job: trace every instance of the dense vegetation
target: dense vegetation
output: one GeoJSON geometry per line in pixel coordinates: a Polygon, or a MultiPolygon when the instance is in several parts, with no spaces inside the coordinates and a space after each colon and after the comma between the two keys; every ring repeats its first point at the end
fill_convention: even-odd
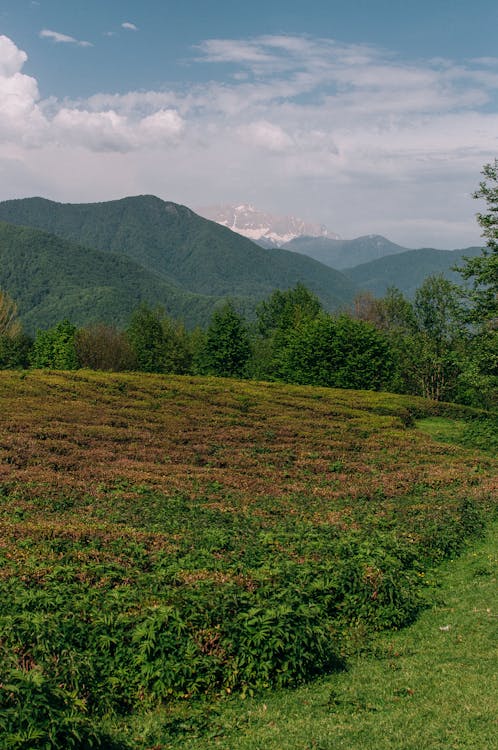
{"type": "Polygon", "coordinates": [[[55,325],[71,313],[72,322],[80,325],[101,322],[122,326],[126,325],[132,312],[140,303],[161,304],[168,313],[184,320],[191,325],[210,316],[217,299],[190,292],[171,280],[150,272],[125,255],[106,253],[83,246],[36,229],[0,223],[0,286],[16,301],[25,329],[32,334],[37,330],[55,325]]]}
{"type": "Polygon", "coordinates": [[[3,372],[0,378],[1,596],[4,603],[0,620],[2,678],[0,728],[12,748],[166,747],[208,720],[214,702],[224,695],[299,684],[321,673],[342,668],[360,640],[366,649],[372,631],[409,624],[424,605],[428,566],[459,551],[470,536],[480,534],[491,501],[497,462],[491,454],[435,443],[411,426],[414,418],[440,413],[474,423],[478,413],[403,396],[175,376],[43,372],[3,372]]]}

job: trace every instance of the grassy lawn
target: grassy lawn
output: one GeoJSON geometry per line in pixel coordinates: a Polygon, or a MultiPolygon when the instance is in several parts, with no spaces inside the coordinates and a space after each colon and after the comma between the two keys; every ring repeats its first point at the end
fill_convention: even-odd
{"type": "Polygon", "coordinates": [[[379,638],[373,655],[351,659],[348,670],[295,691],[283,691],[244,701],[236,700],[225,706],[208,739],[192,740],[184,738],[180,746],[194,750],[202,750],[215,747],[221,750],[326,750],[431,750],[495,748],[498,734],[498,523],[489,529],[486,540],[474,546],[459,559],[447,561],[438,572],[439,587],[436,604],[424,613],[414,625],[403,631],[379,638]]]}

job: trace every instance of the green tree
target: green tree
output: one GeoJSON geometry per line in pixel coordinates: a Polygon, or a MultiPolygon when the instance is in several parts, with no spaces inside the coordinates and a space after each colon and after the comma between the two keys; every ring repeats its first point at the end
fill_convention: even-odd
{"type": "Polygon", "coordinates": [[[0,369],[24,369],[28,367],[30,362],[30,352],[32,344],[32,339],[21,332],[17,335],[13,336],[0,336],[0,369]]]}
{"type": "Polygon", "coordinates": [[[473,289],[468,293],[471,304],[470,313],[470,319],[474,322],[495,330],[498,328],[498,159],[494,163],[485,165],[481,173],[485,179],[480,182],[479,188],[474,194],[474,198],[486,200],[487,212],[477,214],[477,220],[482,230],[482,235],[486,240],[486,245],[479,256],[465,259],[465,263],[459,270],[464,279],[473,280],[473,289]]]}
{"type": "Polygon", "coordinates": [[[295,287],[284,291],[278,290],[274,291],[267,300],[262,301],[257,309],[257,324],[259,333],[267,338],[276,330],[285,331],[294,328],[307,319],[312,319],[320,313],[322,306],[318,298],[301,283],[297,283],[295,287]]]}
{"type": "Polygon", "coordinates": [[[348,388],[377,390],[389,387],[394,368],[392,353],[386,336],[371,323],[355,320],[347,315],[332,317],[322,312],[318,317],[307,320],[290,334],[287,345],[283,353],[280,375],[285,381],[304,384],[348,388]]]}
{"type": "Polygon", "coordinates": [[[49,368],[65,370],[77,369],[79,366],[75,345],[76,327],[67,320],[64,320],[51,329],[43,331],[38,331],[32,348],[30,357],[32,366],[36,368],[49,368]]]}
{"type": "Polygon", "coordinates": [[[462,358],[467,347],[468,337],[463,321],[463,310],[460,289],[442,276],[437,275],[428,277],[416,292],[413,306],[416,325],[416,330],[409,342],[412,359],[411,377],[415,386],[414,391],[427,398],[435,400],[451,400],[455,398],[458,381],[462,368],[462,358]]]}
{"type": "Polygon", "coordinates": [[[191,373],[192,368],[193,354],[191,344],[191,339],[182,322],[175,321],[168,317],[163,317],[161,322],[163,331],[164,343],[164,348],[163,371],[168,373],[183,374],[191,373]]]}
{"type": "Polygon", "coordinates": [[[278,379],[282,368],[282,356],[292,331],[308,320],[315,318],[322,310],[322,305],[318,298],[301,283],[297,283],[295,287],[287,290],[276,290],[258,306],[256,323],[252,345],[252,355],[248,370],[251,377],[262,380],[273,380],[278,379]]]}
{"type": "Polygon", "coordinates": [[[30,338],[23,334],[22,325],[18,317],[18,311],[16,303],[7,293],[0,290],[0,368],[5,369],[14,369],[27,367],[29,363],[29,351],[32,343],[30,338]]]}
{"type": "Polygon", "coordinates": [[[472,327],[473,336],[469,346],[460,378],[461,391],[459,395],[463,402],[482,407],[496,407],[498,400],[498,160],[494,159],[494,163],[485,165],[482,171],[483,179],[474,195],[475,199],[483,199],[486,203],[486,211],[477,214],[477,220],[482,230],[482,235],[486,241],[486,245],[479,256],[465,259],[464,265],[457,269],[466,280],[471,281],[472,285],[467,294],[468,305],[467,320],[472,327]]]}
{"type": "Polygon", "coordinates": [[[242,316],[236,311],[232,302],[228,301],[219,309],[214,312],[209,326],[207,330],[204,352],[204,365],[207,372],[218,376],[237,377],[244,377],[251,352],[251,348],[248,328],[242,316]]]}
{"type": "Polygon", "coordinates": [[[153,310],[144,304],[133,312],[127,331],[127,336],[139,370],[143,372],[159,373],[164,371],[165,337],[162,323],[163,315],[159,309],[153,310]]]}

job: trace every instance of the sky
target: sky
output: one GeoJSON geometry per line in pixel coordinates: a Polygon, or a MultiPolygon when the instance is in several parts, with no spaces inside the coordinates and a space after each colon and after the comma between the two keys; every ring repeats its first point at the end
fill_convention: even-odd
{"type": "Polygon", "coordinates": [[[190,207],[250,203],[263,210],[321,223],[344,238],[379,233],[406,247],[459,248],[482,243],[475,215],[482,207],[471,197],[481,178],[481,167],[498,157],[498,3],[494,0],[318,0],[268,0],[203,2],[191,0],[0,0],[0,200],[38,195],[62,202],[93,202],[149,193],[190,207]]]}

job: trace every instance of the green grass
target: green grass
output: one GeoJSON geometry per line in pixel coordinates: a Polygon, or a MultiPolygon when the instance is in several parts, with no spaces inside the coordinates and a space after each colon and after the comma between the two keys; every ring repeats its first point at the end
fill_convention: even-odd
{"type": "Polygon", "coordinates": [[[377,639],[373,654],[352,659],[348,670],[294,691],[281,691],[245,701],[231,700],[211,723],[203,738],[189,738],[188,733],[176,744],[164,743],[163,748],[180,747],[190,750],[235,750],[340,750],[458,750],[495,747],[498,734],[498,607],[497,584],[498,558],[498,524],[494,524],[485,539],[458,559],[447,561],[438,572],[439,587],[435,604],[408,629],[377,639]]]}
{"type": "Polygon", "coordinates": [[[498,417],[494,414],[481,415],[468,419],[457,419],[440,416],[433,416],[424,418],[417,421],[417,428],[437,441],[460,445],[485,451],[496,455],[498,451],[498,417]]]}

